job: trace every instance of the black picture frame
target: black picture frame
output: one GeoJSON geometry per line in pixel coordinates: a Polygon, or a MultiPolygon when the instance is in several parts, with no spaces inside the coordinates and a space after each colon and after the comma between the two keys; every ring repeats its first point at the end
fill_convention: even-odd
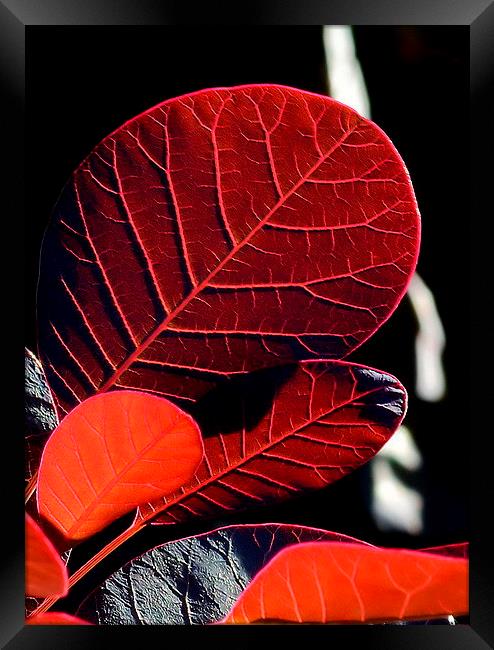
{"type": "MultiPolygon", "coordinates": [[[[494,4],[489,0],[432,0],[410,3],[405,0],[375,0],[372,4],[363,0],[325,3],[320,0],[257,2],[245,2],[243,6],[219,1],[206,3],[197,14],[186,2],[114,0],[81,3],[76,0],[44,0],[43,4],[29,0],[4,0],[0,4],[0,62],[9,111],[4,122],[6,135],[10,136],[9,148],[4,155],[11,176],[5,185],[7,215],[13,225],[12,238],[19,236],[23,221],[23,197],[30,189],[23,184],[23,117],[25,88],[24,61],[26,28],[36,25],[76,25],[229,24],[245,17],[250,24],[457,25],[469,25],[471,44],[472,215],[464,219],[469,228],[472,266],[470,299],[460,306],[462,319],[469,323],[470,343],[465,342],[467,355],[484,336],[480,306],[485,298],[479,282],[481,258],[476,247],[479,239],[478,220],[488,207],[489,180],[486,166],[481,163],[486,133],[492,121],[492,106],[487,99],[492,82],[494,63],[494,4]],[[476,306],[470,315],[467,304],[476,306]]],[[[493,616],[494,594],[487,530],[489,458],[485,432],[488,426],[479,411],[471,406],[471,428],[465,437],[471,439],[469,462],[465,467],[465,476],[470,475],[471,500],[470,625],[390,627],[372,626],[326,626],[322,628],[262,626],[161,629],[143,630],[131,627],[24,627],[23,504],[21,495],[12,495],[12,487],[4,488],[4,521],[9,523],[2,560],[1,631],[2,648],[62,648],[113,647],[122,642],[142,642],[143,635],[151,634],[161,642],[170,642],[170,634],[181,643],[207,642],[234,643],[237,648],[247,648],[262,639],[269,643],[282,643],[286,638],[296,643],[308,638],[334,644],[351,642],[377,648],[494,648],[493,616]]],[[[9,427],[11,447],[8,464],[12,473],[11,486],[22,476],[23,448],[22,438],[14,432],[23,430],[22,415],[23,352],[20,340],[9,374],[9,380],[14,377],[12,403],[19,406],[20,425],[9,427]]],[[[471,376],[467,378],[471,405],[478,403],[475,378],[482,375],[482,363],[471,356],[471,376]]],[[[11,281],[13,270],[11,261],[4,273],[7,305],[17,304],[19,283],[11,281]]],[[[12,250],[10,230],[4,239],[4,246],[12,250]]],[[[22,241],[19,237],[14,250],[22,250],[22,241]]],[[[13,325],[10,334],[15,339],[18,326],[13,325]]],[[[460,136],[466,138],[467,125],[460,136]]]]}

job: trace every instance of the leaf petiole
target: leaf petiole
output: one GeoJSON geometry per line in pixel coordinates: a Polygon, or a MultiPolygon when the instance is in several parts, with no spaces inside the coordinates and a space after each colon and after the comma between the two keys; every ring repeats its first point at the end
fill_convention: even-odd
{"type": "Polygon", "coordinates": [[[30,500],[36,489],[38,476],[38,472],[36,469],[36,471],[30,479],[26,487],[25,492],[25,503],[27,506],[27,504],[30,500]]]}

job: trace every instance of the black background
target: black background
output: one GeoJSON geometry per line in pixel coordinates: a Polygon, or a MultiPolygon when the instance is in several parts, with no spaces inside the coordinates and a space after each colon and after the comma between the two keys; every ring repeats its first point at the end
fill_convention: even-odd
{"type": "MultiPolygon", "coordinates": [[[[416,547],[468,540],[468,486],[465,456],[469,434],[465,384],[469,351],[464,316],[467,299],[467,263],[461,260],[468,206],[467,184],[468,170],[468,27],[355,27],[357,49],[369,91],[373,119],[388,133],[406,162],[413,182],[423,219],[423,238],[418,270],[434,292],[447,334],[446,367],[449,394],[441,403],[428,404],[413,397],[414,367],[413,338],[416,326],[408,301],[404,300],[389,322],[369,341],[353,354],[350,359],[394,373],[411,392],[407,423],[413,431],[426,462],[420,481],[425,497],[425,532],[419,537],[379,532],[368,513],[368,468],[363,468],[318,493],[278,506],[173,531],[156,527],[139,535],[102,567],[98,574],[75,590],[65,607],[74,607],[84,591],[134,554],[166,540],[233,522],[281,521],[316,526],[352,535],[376,544],[416,547]]],[[[27,28],[27,112],[26,345],[35,351],[35,290],[41,238],[53,206],[69,174],[100,140],[126,120],[165,99],[202,88],[247,83],[279,83],[327,94],[321,27],[202,27],[101,27],[27,28]]],[[[91,543],[73,553],[74,566],[93,551],[91,543]]],[[[93,541],[94,549],[119,525],[93,541]]]]}

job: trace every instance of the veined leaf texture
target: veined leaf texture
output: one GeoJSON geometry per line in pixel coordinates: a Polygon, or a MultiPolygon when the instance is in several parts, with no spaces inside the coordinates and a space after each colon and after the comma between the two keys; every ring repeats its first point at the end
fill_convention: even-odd
{"type": "Polygon", "coordinates": [[[134,559],[105,580],[82,604],[76,613],[94,624],[113,625],[205,625],[218,622],[226,616],[242,592],[260,569],[270,561],[283,547],[308,541],[342,541],[359,544],[364,543],[341,534],[297,525],[269,523],[223,527],[201,535],[185,538],[159,546],[134,559]]]}
{"type": "Polygon", "coordinates": [[[92,535],[122,515],[148,500],[172,492],[191,479],[202,458],[203,446],[200,431],[192,417],[167,400],[137,391],[119,391],[92,397],[82,403],[63,419],[46,444],[40,466],[37,496],[40,513],[69,540],[78,540],[92,535]]]}
{"type": "Polygon", "coordinates": [[[393,144],[380,128],[331,98],[271,84],[205,90],[166,101],[133,119],[103,140],[81,164],[64,188],[43,246],[39,292],[40,352],[61,415],[89,396],[114,388],[141,389],[177,400],[196,400],[226,377],[301,359],[343,357],[369,337],[387,319],[401,299],[416,264],[419,239],[419,215],[408,173],[393,144]]]}
{"type": "Polygon", "coordinates": [[[468,614],[468,560],[461,558],[401,549],[389,549],[337,542],[309,542],[285,548],[258,573],[238,600],[224,621],[228,623],[251,623],[257,621],[324,623],[362,623],[420,619],[449,615],[461,616],[468,614]]]}
{"type": "Polygon", "coordinates": [[[403,418],[406,407],[406,391],[393,376],[373,369],[345,362],[310,361],[240,379],[237,392],[220,390],[213,398],[204,400],[195,414],[204,435],[204,459],[192,480],[171,495],[140,508],[140,516],[148,519],[161,512],[155,522],[168,524],[182,522],[191,518],[219,516],[248,507],[279,501],[306,491],[321,488],[340,478],[369,460],[391,436],[403,418]],[[228,402],[228,414],[237,413],[237,421],[221,418],[228,402]],[[259,400],[266,404],[259,410],[259,400]],[[278,382],[273,388],[273,376],[278,382]]]}

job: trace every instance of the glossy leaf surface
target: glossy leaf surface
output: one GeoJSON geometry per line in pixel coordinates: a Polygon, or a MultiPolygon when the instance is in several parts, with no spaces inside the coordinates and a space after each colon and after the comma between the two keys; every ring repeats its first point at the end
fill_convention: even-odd
{"type": "Polygon", "coordinates": [[[429,618],[447,615],[462,616],[468,614],[468,563],[466,559],[401,549],[386,549],[342,543],[327,542],[313,543],[309,542],[284,549],[258,573],[240,597],[224,621],[228,623],[247,623],[259,621],[322,623],[362,623],[429,618]]]}
{"type": "Polygon", "coordinates": [[[389,316],[404,293],[416,263],[419,235],[418,211],[409,176],[395,147],[377,126],[330,98],[272,84],[206,90],[169,100],[132,119],[100,143],[74,173],[63,192],[43,246],[38,302],[42,359],[62,413],[90,395],[113,388],[145,389],[175,399],[197,399],[225,376],[307,358],[341,358],[367,339],[389,316]]]}
{"type": "Polygon", "coordinates": [[[301,542],[323,540],[358,542],[347,536],[307,527],[284,524],[258,524],[226,527],[201,535],[165,544],[151,550],[128,563],[109,578],[83,603],[78,613],[93,623],[108,625],[130,624],[135,625],[203,625],[213,623],[223,619],[256,573],[284,547],[301,542]]]}
{"type": "Polygon", "coordinates": [[[202,441],[200,431],[192,418],[166,399],[135,391],[119,391],[90,398],[73,410],[61,423],[51,436],[45,447],[40,468],[38,487],[38,501],[40,513],[68,539],[75,540],[89,536],[148,499],[172,492],[191,478],[202,458],[202,441]]]}
{"type": "Polygon", "coordinates": [[[43,531],[31,517],[26,514],[25,519],[25,590],[27,595],[35,597],[64,596],[68,590],[68,577],[66,567],[55,547],[43,531]]]}
{"type": "Polygon", "coordinates": [[[92,624],[75,616],[60,612],[47,612],[27,619],[25,624],[32,625],[90,625],[92,624]]]}
{"type": "Polygon", "coordinates": [[[376,370],[344,362],[303,362],[298,366],[284,369],[283,381],[279,381],[281,368],[239,381],[238,391],[219,392],[215,397],[204,401],[202,411],[195,414],[203,429],[205,454],[203,462],[192,480],[181,490],[141,509],[141,516],[150,517],[152,513],[164,510],[157,521],[168,524],[186,521],[192,517],[210,517],[244,508],[282,500],[305,491],[321,488],[340,478],[369,460],[389,438],[400,423],[406,407],[406,392],[394,377],[376,370]],[[221,405],[237,414],[236,422],[223,418],[221,405]]]}

